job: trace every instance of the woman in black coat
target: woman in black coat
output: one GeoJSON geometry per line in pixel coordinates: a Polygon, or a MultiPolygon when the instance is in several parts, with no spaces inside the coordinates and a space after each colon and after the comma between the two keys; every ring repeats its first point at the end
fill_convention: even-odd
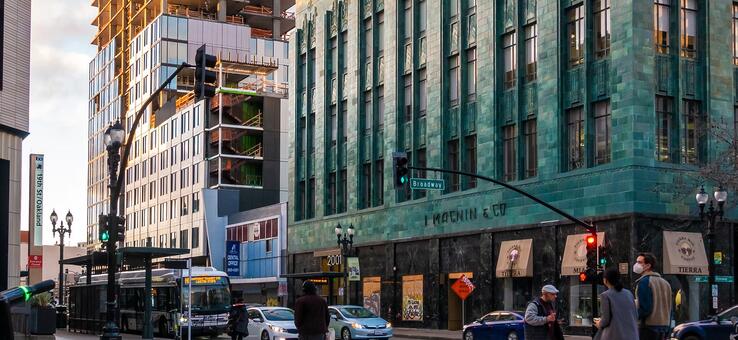
{"type": "Polygon", "coordinates": [[[233,307],[229,316],[228,326],[229,330],[229,335],[231,335],[232,340],[241,340],[245,337],[249,335],[248,330],[248,314],[244,305],[242,304],[237,304],[233,306],[233,307]]]}

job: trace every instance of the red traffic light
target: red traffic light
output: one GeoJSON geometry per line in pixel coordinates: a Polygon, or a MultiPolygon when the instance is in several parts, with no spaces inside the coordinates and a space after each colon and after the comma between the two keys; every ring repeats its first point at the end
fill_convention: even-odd
{"type": "Polygon", "coordinates": [[[596,242],[596,236],[592,235],[588,235],[586,241],[588,245],[594,245],[596,242]]]}
{"type": "Polygon", "coordinates": [[[582,282],[586,282],[587,280],[587,274],[584,272],[580,272],[579,277],[579,281],[582,282]]]}

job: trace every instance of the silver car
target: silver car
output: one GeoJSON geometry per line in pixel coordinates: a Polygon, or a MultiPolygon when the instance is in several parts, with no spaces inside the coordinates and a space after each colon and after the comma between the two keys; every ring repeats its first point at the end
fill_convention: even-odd
{"type": "Polygon", "coordinates": [[[393,335],[392,327],[391,323],[375,315],[367,309],[361,306],[341,305],[329,306],[329,312],[331,319],[329,327],[335,331],[336,339],[348,340],[353,339],[390,339],[393,335]]]}

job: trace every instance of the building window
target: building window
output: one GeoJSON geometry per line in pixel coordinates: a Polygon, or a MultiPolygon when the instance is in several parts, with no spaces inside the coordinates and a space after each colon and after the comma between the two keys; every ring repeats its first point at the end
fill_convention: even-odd
{"type": "Polygon", "coordinates": [[[524,174],[525,178],[535,177],[537,174],[537,122],[535,118],[524,121],[524,128],[525,158],[524,167],[525,165],[524,174]]]}
{"type": "Polygon", "coordinates": [[[585,141],[583,111],[582,107],[578,107],[567,110],[567,141],[568,163],[568,169],[571,170],[577,169],[583,167],[584,161],[585,141]]]}
{"type": "Polygon", "coordinates": [[[199,239],[200,241],[199,232],[199,227],[195,227],[193,228],[192,229],[192,249],[196,249],[199,248],[199,239]]]}
{"type": "Polygon", "coordinates": [[[669,54],[670,40],[670,4],[671,0],[654,0],[654,39],[656,51],[658,53],[665,54],[669,54]]]}
{"type": "Polygon", "coordinates": [[[603,101],[595,103],[594,108],[595,138],[596,149],[595,160],[595,165],[609,163],[611,159],[611,110],[609,101],[603,101]]]}
{"type": "Polygon", "coordinates": [[[598,59],[604,58],[608,56],[610,51],[610,0],[594,0],[594,26],[595,48],[595,57],[598,59]]]}
{"type": "Polygon", "coordinates": [[[525,33],[525,42],[526,64],[526,81],[529,82],[535,80],[537,77],[537,24],[532,24],[524,27],[525,33]]]}
{"type": "Polygon", "coordinates": [[[380,159],[375,162],[375,178],[376,206],[380,206],[384,204],[383,200],[384,196],[384,175],[383,160],[380,159]]]}
{"type": "Polygon", "coordinates": [[[656,158],[658,161],[667,162],[671,162],[671,149],[670,145],[671,135],[671,131],[673,123],[673,108],[672,97],[656,96],[656,158]]]}
{"type": "MultiPolygon", "coordinates": [[[[427,157],[425,147],[417,150],[416,155],[417,153],[417,161],[418,167],[423,167],[421,168],[427,167],[427,157]]],[[[426,196],[426,190],[414,190],[414,198],[416,199],[421,198],[426,196]]],[[[426,178],[426,171],[422,170],[416,170],[415,175],[421,178],[426,178]]]]}
{"type": "Polygon", "coordinates": [[[316,186],[315,179],[316,178],[312,177],[309,180],[309,190],[310,196],[308,199],[308,205],[307,218],[311,218],[315,217],[315,192],[316,186]]]}
{"type": "Polygon", "coordinates": [[[192,213],[194,213],[199,212],[200,202],[199,196],[199,192],[197,192],[192,194],[192,213]]]}
{"type": "Polygon", "coordinates": [[[516,81],[517,58],[516,43],[517,39],[514,31],[503,36],[503,47],[504,69],[504,83],[505,89],[510,89],[516,86],[516,81]]]}
{"type": "MultiPolygon", "coordinates": [[[[455,171],[459,171],[459,139],[454,139],[447,142],[447,153],[448,169],[455,171]]],[[[448,192],[454,192],[460,190],[460,176],[457,174],[449,174],[449,187],[447,188],[448,192]]]]}
{"type": "MultiPolygon", "coordinates": [[[[409,75],[404,76],[404,94],[403,98],[404,106],[404,113],[403,115],[404,123],[412,122],[413,118],[413,112],[412,103],[413,99],[412,84],[412,74],[407,74],[409,75]]],[[[413,137],[411,136],[404,136],[407,138],[413,137]]]]}
{"type": "Polygon", "coordinates": [[[458,105],[459,95],[459,82],[460,72],[459,55],[457,54],[449,57],[449,101],[452,106],[458,105]]]}
{"type": "Polygon", "coordinates": [[[516,179],[517,166],[516,168],[517,160],[516,152],[517,136],[515,125],[509,125],[504,127],[503,128],[503,179],[506,181],[512,181],[516,179]]]}
{"type": "Polygon", "coordinates": [[[305,208],[307,203],[306,200],[306,187],[305,182],[304,180],[299,182],[298,194],[297,194],[299,201],[299,205],[295,208],[297,209],[296,216],[297,214],[296,219],[302,219],[306,218],[306,213],[305,208]]]}
{"type": "Polygon", "coordinates": [[[187,247],[188,243],[189,245],[188,234],[188,230],[183,230],[181,231],[180,232],[180,245],[183,247],[187,247]]]}
{"type": "Polygon", "coordinates": [[[584,46],[585,37],[584,6],[578,5],[568,10],[568,19],[567,32],[569,43],[569,51],[568,55],[570,68],[580,65],[584,62],[585,44],[584,46]]]}
{"type": "Polygon", "coordinates": [[[184,216],[188,215],[188,205],[189,199],[188,201],[187,197],[182,197],[180,200],[180,216],[184,216]]]}
{"type": "Polygon", "coordinates": [[[347,208],[347,170],[343,168],[340,172],[341,197],[341,203],[338,209],[338,212],[345,212],[347,208]]]}
{"type": "Polygon", "coordinates": [[[169,244],[170,248],[177,248],[176,243],[177,245],[177,242],[176,233],[170,233],[170,239],[169,244]]]}
{"type": "Polygon", "coordinates": [[[697,38],[698,30],[697,9],[697,0],[681,0],[681,25],[680,29],[681,33],[681,56],[685,58],[691,58],[693,59],[697,57],[697,38]]]}
{"type": "Polygon", "coordinates": [[[424,68],[419,71],[418,92],[418,99],[419,103],[418,108],[418,113],[420,117],[424,117],[426,113],[427,109],[427,94],[428,96],[427,87],[427,78],[426,69],[424,68]]]}
{"type": "MultiPolygon", "coordinates": [[[[465,149],[465,153],[464,158],[465,162],[464,171],[469,173],[476,174],[477,172],[477,150],[476,135],[470,135],[465,137],[464,143],[465,149]]],[[[467,183],[467,189],[474,188],[476,187],[476,178],[470,176],[467,183]]]]}
{"type": "Polygon", "coordinates": [[[684,141],[683,145],[684,151],[684,163],[689,164],[698,164],[701,160],[701,149],[700,145],[702,139],[706,138],[704,129],[705,127],[704,118],[700,111],[700,101],[684,100],[683,105],[684,137],[684,141]]]}
{"type": "Polygon", "coordinates": [[[330,172],[328,179],[328,197],[326,211],[326,215],[331,215],[336,213],[336,172],[330,172]]]}
{"type": "Polygon", "coordinates": [[[467,76],[467,93],[470,101],[473,101],[476,95],[477,85],[477,77],[476,54],[476,48],[471,48],[467,50],[467,70],[466,68],[467,76]]]}
{"type": "Polygon", "coordinates": [[[362,203],[362,208],[367,208],[371,206],[371,163],[364,163],[362,166],[362,191],[361,193],[363,198],[362,203]]]}

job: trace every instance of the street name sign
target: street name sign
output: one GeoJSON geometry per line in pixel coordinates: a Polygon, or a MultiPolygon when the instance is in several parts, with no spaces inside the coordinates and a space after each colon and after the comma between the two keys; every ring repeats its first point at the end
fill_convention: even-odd
{"type": "Polygon", "coordinates": [[[410,178],[410,185],[411,189],[432,190],[445,190],[445,180],[418,178],[410,178]]]}
{"type": "MultiPolygon", "coordinates": [[[[733,283],[735,279],[731,276],[716,276],[715,278],[715,282],[718,283],[733,283]]],[[[699,283],[707,283],[708,281],[708,277],[706,276],[697,276],[696,278],[695,276],[695,281],[699,283]]]]}

